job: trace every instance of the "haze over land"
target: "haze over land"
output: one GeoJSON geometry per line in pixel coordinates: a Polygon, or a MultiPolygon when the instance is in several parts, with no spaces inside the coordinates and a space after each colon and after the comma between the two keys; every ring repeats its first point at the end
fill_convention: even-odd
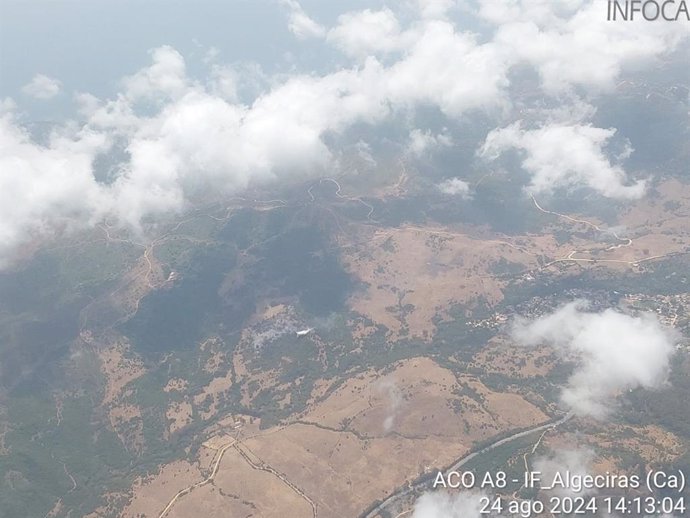
{"type": "Polygon", "coordinates": [[[690,78],[688,74],[690,23],[606,20],[606,2],[581,0],[409,0],[401,2],[244,1],[179,3],[0,0],[0,515],[62,517],[391,517],[438,518],[478,516],[482,496],[525,502],[548,499],[549,491],[524,486],[468,491],[432,487],[439,474],[468,469],[480,476],[503,471],[520,480],[532,468],[548,473],[566,465],[574,473],[640,474],[654,468],[690,472],[690,172],[690,78]]]}
{"type": "MultiPolygon", "coordinates": [[[[678,66],[687,58],[687,24],[634,22],[613,25],[602,16],[602,2],[526,2],[523,6],[497,3],[407,2],[396,12],[385,6],[341,13],[330,27],[312,18],[296,1],[272,4],[288,14],[288,28],[304,47],[342,55],[316,72],[291,63],[288,69],[267,74],[260,63],[225,61],[219,47],[197,43],[193,74],[185,56],[173,46],[165,43],[148,50],[150,63],[121,77],[109,77],[110,94],[98,97],[65,80],[37,71],[18,92],[9,88],[18,73],[9,69],[1,124],[2,138],[2,253],[5,264],[26,241],[67,228],[93,226],[105,218],[139,232],[144,219],[178,213],[199,197],[211,192],[232,195],[250,187],[330,174],[339,168],[352,145],[365,150],[377,162],[384,139],[394,155],[404,156],[409,145],[416,155],[450,147],[457,138],[446,126],[484,114],[496,126],[475,149],[479,155],[491,162],[510,149],[519,151],[521,166],[530,178],[525,187],[534,194],[584,186],[607,198],[632,199],[643,197],[648,176],[642,171],[626,171],[622,162],[633,153],[636,144],[614,127],[596,122],[597,100],[614,95],[621,77],[630,71],[678,66]],[[40,134],[22,110],[32,100],[73,106],[73,115],[66,121],[56,121],[40,134]]],[[[31,7],[7,1],[7,13],[30,18],[31,7]]],[[[6,63],[11,64],[20,41],[5,41],[6,63]]],[[[50,107],[34,110],[50,115],[50,107]]],[[[40,34],[33,46],[42,48],[40,34]]],[[[248,9],[240,2],[235,9],[248,9]]]]}

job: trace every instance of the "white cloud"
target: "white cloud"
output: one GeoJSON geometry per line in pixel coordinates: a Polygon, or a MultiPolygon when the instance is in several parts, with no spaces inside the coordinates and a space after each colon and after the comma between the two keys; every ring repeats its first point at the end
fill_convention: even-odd
{"type": "MultiPolygon", "coordinates": [[[[458,29],[444,14],[457,3],[444,0],[417,0],[412,21],[388,8],[342,14],[336,27],[328,31],[328,40],[354,60],[355,65],[323,74],[295,74],[265,78],[259,73],[216,63],[218,53],[208,55],[209,78],[190,79],[184,58],[169,45],[151,50],[152,64],[123,79],[121,92],[107,100],[83,92],[76,96],[80,116],[88,122],[80,128],[69,122],[47,147],[31,141],[11,116],[2,123],[8,144],[0,149],[0,160],[13,166],[0,171],[6,191],[16,193],[2,207],[5,254],[33,235],[51,232],[73,218],[75,224],[87,224],[107,213],[136,228],[144,218],[183,208],[192,195],[205,190],[228,192],[275,179],[315,174],[332,165],[338,153],[338,136],[357,123],[376,124],[424,105],[454,119],[476,110],[507,116],[511,110],[510,71],[516,64],[527,64],[539,72],[546,93],[561,95],[576,86],[608,88],[626,68],[640,65],[673,49],[685,35],[678,24],[613,24],[598,20],[599,9],[585,0],[482,2],[478,14],[495,29],[480,35],[458,29]],[[119,176],[108,187],[95,182],[91,162],[113,142],[125,148],[130,158],[118,165],[119,176]],[[46,182],[64,175],[64,184],[49,195],[32,196],[30,178],[46,182]],[[71,175],[86,195],[81,199],[70,195],[71,175]],[[247,92],[247,76],[261,78],[247,92]],[[21,178],[20,171],[32,171],[21,178]]],[[[513,147],[525,154],[523,165],[532,175],[533,192],[585,184],[608,197],[637,198],[643,194],[644,182],[627,185],[624,170],[605,156],[604,149],[614,130],[595,128],[585,123],[592,111],[574,101],[570,120],[551,120],[538,129],[524,130],[517,124],[490,132],[482,152],[490,159],[513,147]]],[[[290,29],[299,37],[325,37],[327,30],[305,14],[298,1],[286,0],[290,29]]],[[[434,135],[411,129],[409,144],[411,153],[423,153],[450,142],[450,135],[434,135]]],[[[465,188],[457,182],[447,187],[463,195],[465,188]]]]}
{"type": "Polygon", "coordinates": [[[427,18],[443,18],[447,13],[455,4],[455,0],[416,0],[417,6],[422,17],[427,18]]]}
{"type": "Polygon", "coordinates": [[[405,56],[385,71],[385,89],[391,102],[403,106],[422,104],[437,106],[448,116],[457,117],[469,110],[478,109],[490,110],[505,107],[509,104],[507,91],[508,83],[507,74],[508,68],[501,55],[493,45],[479,44],[473,34],[456,31],[454,25],[448,21],[432,20],[425,23],[414,31],[413,43],[407,46],[405,56]]]}
{"type": "MultiPolygon", "coordinates": [[[[211,81],[210,90],[177,73],[172,74],[176,81],[147,79],[161,75],[147,70],[135,74],[137,84],[173,84],[172,90],[152,87],[149,91],[175,92],[175,97],[168,100],[157,113],[148,117],[137,116],[131,102],[124,95],[100,105],[91,99],[84,103],[90,114],[89,124],[100,130],[114,132],[126,139],[130,160],[124,165],[122,175],[112,184],[113,209],[120,218],[135,227],[144,217],[181,209],[189,195],[208,189],[231,192],[284,175],[311,174],[324,169],[331,161],[331,152],[322,139],[326,132],[337,133],[357,121],[374,121],[386,114],[388,109],[368,87],[379,72],[378,64],[355,71],[345,70],[324,77],[294,76],[256,99],[251,106],[233,103],[230,95],[217,96],[213,93],[218,87],[215,76],[211,81]]],[[[159,69],[158,53],[154,53],[154,68],[159,69]]],[[[146,95],[146,89],[137,87],[136,91],[146,95]]],[[[178,73],[183,65],[173,67],[178,73]]],[[[133,90],[128,82],[128,93],[133,90]]]]}
{"type": "Polygon", "coordinates": [[[14,100],[8,97],[0,99],[0,115],[8,115],[13,113],[17,108],[16,104],[14,100]]]}
{"type": "Polygon", "coordinates": [[[307,15],[297,0],[283,0],[283,4],[287,6],[289,10],[289,17],[288,28],[295,36],[301,39],[314,38],[320,38],[325,36],[326,32],[324,27],[307,15]]]}
{"type": "Polygon", "coordinates": [[[534,193],[549,192],[559,188],[570,188],[582,185],[588,186],[604,196],[612,198],[633,199],[642,197],[645,191],[646,182],[642,180],[631,183],[627,181],[626,173],[620,165],[612,164],[606,156],[604,148],[616,130],[612,128],[604,129],[582,124],[566,124],[552,123],[533,130],[524,130],[519,122],[506,127],[489,132],[479,154],[492,161],[507,150],[516,149],[523,152],[522,167],[532,175],[529,190],[534,193]]]}
{"type": "Polygon", "coordinates": [[[232,67],[217,65],[213,65],[211,68],[211,75],[212,73],[210,88],[213,93],[230,102],[237,102],[239,99],[239,95],[238,91],[239,87],[239,80],[237,71],[232,67]]]}
{"type": "Polygon", "coordinates": [[[58,80],[42,74],[36,74],[29,83],[22,88],[22,92],[25,94],[40,100],[45,100],[53,98],[60,93],[63,84],[58,80]]]}
{"type": "Polygon", "coordinates": [[[358,70],[343,70],[323,77],[293,76],[257,98],[250,106],[234,102],[232,89],[214,72],[207,86],[192,81],[186,76],[184,59],[171,47],[152,50],[152,64],[123,80],[124,92],[105,102],[89,94],[77,94],[76,99],[81,115],[89,120],[82,128],[69,124],[62,129],[65,136],[53,139],[48,147],[36,144],[22,131],[11,113],[12,107],[8,102],[2,129],[1,165],[3,259],[7,259],[15,248],[35,235],[49,234],[66,225],[71,217],[74,224],[88,224],[107,214],[115,215],[120,222],[138,230],[144,218],[182,210],[191,195],[207,192],[232,192],[285,175],[312,175],[325,169],[331,161],[331,152],[322,139],[325,133],[336,134],[357,121],[376,121],[390,111],[375,90],[382,69],[375,61],[358,70]],[[108,187],[95,181],[92,165],[94,158],[116,139],[126,148],[129,159],[119,165],[119,175],[108,187]],[[145,114],[138,112],[140,101],[148,101],[145,114]]]}
{"type": "Polygon", "coordinates": [[[429,152],[439,147],[450,147],[453,143],[452,139],[446,129],[441,133],[434,135],[430,130],[424,131],[415,128],[410,132],[409,139],[409,143],[408,147],[410,152],[415,156],[420,157],[429,152]]]}
{"type": "Polygon", "coordinates": [[[451,21],[440,19],[428,19],[419,21],[406,30],[402,31],[394,13],[387,8],[379,11],[365,10],[342,15],[337,26],[328,33],[328,40],[347,54],[361,61],[370,62],[372,57],[397,52],[402,55],[388,67],[381,68],[376,87],[379,96],[396,107],[414,107],[420,104],[437,105],[447,116],[456,117],[471,109],[505,109],[509,104],[507,90],[509,83],[507,76],[510,64],[502,50],[490,42],[481,45],[473,33],[458,31],[451,21]]]}
{"type": "Polygon", "coordinates": [[[153,63],[135,74],[123,80],[126,96],[132,100],[147,99],[160,99],[177,98],[189,88],[184,58],[173,48],[167,45],[150,50],[153,63]]]}
{"type": "Polygon", "coordinates": [[[469,199],[471,196],[471,191],[470,187],[468,183],[458,178],[451,178],[445,180],[438,185],[439,190],[443,193],[454,196],[458,196],[464,199],[469,199]]]}
{"type": "Polygon", "coordinates": [[[97,151],[107,148],[108,142],[103,135],[87,130],[80,131],[72,137],[54,134],[47,146],[41,146],[32,142],[28,134],[20,129],[12,117],[12,113],[4,113],[0,118],[0,265],[4,267],[17,246],[34,237],[39,237],[63,228],[86,224],[92,219],[102,213],[105,201],[102,190],[95,181],[92,172],[92,161],[97,151]]]}
{"type": "Polygon", "coordinates": [[[401,44],[400,35],[400,27],[394,13],[388,8],[376,11],[368,9],[344,14],[338,18],[338,25],[329,31],[327,39],[344,53],[350,56],[364,58],[368,56],[391,52],[399,48],[401,44]]]}
{"type": "Polygon", "coordinates": [[[357,158],[364,164],[369,167],[374,168],[379,164],[374,157],[372,150],[370,145],[364,141],[360,140],[354,145],[354,149],[356,153],[357,158]]]}
{"type": "Polygon", "coordinates": [[[479,15],[497,26],[493,41],[508,55],[513,63],[529,63],[540,73],[543,88],[550,94],[562,93],[578,86],[594,89],[612,89],[622,70],[638,67],[655,59],[678,46],[689,33],[686,23],[650,23],[640,19],[634,22],[614,23],[606,20],[606,2],[595,0],[564,0],[552,1],[530,0],[514,0],[507,2],[496,2],[492,0],[481,0],[479,15]]]}
{"type": "Polygon", "coordinates": [[[412,518],[479,518],[484,515],[480,514],[481,508],[481,497],[485,495],[478,491],[465,491],[454,493],[442,491],[425,492],[416,502],[413,511],[412,518]]]}
{"type": "Polygon", "coordinates": [[[622,391],[639,387],[646,388],[656,388],[662,386],[667,380],[670,359],[674,351],[674,332],[661,325],[653,314],[644,314],[635,318],[611,309],[598,313],[587,312],[587,301],[580,300],[565,305],[553,313],[532,321],[517,319],[512,330],[512,336],[518,342],[526,345],[549,344],[577,361],[578,365],[561,394],[563,402],[580,415],[603,417],[607,414],[611,400],[622,391]]]}
{"type": "MultiPolygon", "coordinates": [[[[204,55],[202,61],[207,65],[215,63],[219,57],[221,53],[220,49],[214,46],[211,46],[204,50],[204,55]]],[[[204,45],[198,44],[199,48],[204,49],[204,45]]]]}

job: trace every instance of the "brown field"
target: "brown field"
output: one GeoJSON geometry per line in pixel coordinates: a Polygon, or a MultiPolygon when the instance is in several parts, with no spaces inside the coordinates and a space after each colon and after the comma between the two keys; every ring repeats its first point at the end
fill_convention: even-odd
{"type": "Polygon", "coordinates": [[[200,405],[208,396],[212,399],[208,411],[201,411],[200,414],[203,419],[208,419],[217,413],[218,400],[220,396],[231,388],[233,384],[232,371],[228,370],[224,376],[219,376],[212,379],[209,384],[202,388],[200,392],[194,396],[194,405],[200,405]]]}
{"type": "Polygon", "coordinates": [[[198,468],[186,461],[176,461],[162,467],[159,473],[146,480],[140,480],[133,488],[133,498],[122,514],[123,518],[135,518],[141,515],[148,517],[158,517],[171,499],[180,490],[202,480],[203,478],[198,468]]]}
{"type": "Polygon", "coordinates": [[[171,518],[184,518],[192,516],[201,516],[213,518],[260,516],[270,518],[306,517],[311,516],[311,508],[308,503],[278,478],[270,473],[252,468],[237,450],[230,448],[224,456],[222,467],[212,484],[197,488],[181,499],[167,516],[171,518]]]}
{"type": "MultiPolygon", "coordinates": [[[[369,504],[431,469],[446,466],[480,442],[508,430],[521,429],[546,421],[549,417],[531,401],[541,401],[526,385],[520,394],[494,391],[482,382],[481,375],[456,375],[425,356],[399,361],[381,370],[371,369],[344,380],[336,377],[316,381],[307,409],[276,427],[260,430],[254,418],[235,429],[230,416],[218,415],[221,394],[239,385],[243,404],[251,409],[254,396],[264,388],[284,389],[292,386],[280,380],[280,369],[252,371],[254,324],[270,321],[297,323],[295,308],[285,301],[266,301],[254,315],[232,357],[224,352],[221,341],[208,340],[199,348],[205,355],[201,365],[216,377],[202,390],[190,395],[186,379],[171,379],[164,390],[180,392],[186,399],[167,408],[171,434],[186,425],[196,410],[203,420],[215,417],[221,420],[205,429],[200,456],[195,462],[172,462],[134,487],[132,500],[123,516],[158,516],[175,494],[207,478],[213,467],[215,457],[236,433],[238,442],[225,452],[214,480],[183,495],[166,516],[260,516],[311,517],[313,502],[322,518],[358,515],[369,504]],[[209,411],[198,409],[210,395],[209,411]],[[227,368],[232,360],[236,380],[227,368]]],[[[355,346],[363,347],[378,325],[385,327],[392,343],[404,336],[431,341],[435,332],[434,320],[451,318],[448,310],[459,303],[468,306],[483,299],[491,305],[502,301],[506,280],[495,272],[500,263],[522,270],[529,283],[534,272],[544,268],[552,272],[584,268],[632,269],[647,261],[684,251],[690,243],[690,187],[672,180],[657,186],[661,197],[632,203],[620,217],[621,234],[633,240],[630,245],[612,241],[599,221],[574,214],[593,225],[550,214],[550,228],[540,235],[477,237],[478,229],[406,225],[398,229],[358,225],[358,242],[340,242],[343,265],[364,286],[350,297],[349,307],[357,314],[349,322],[355,346]],[[559,245],[551,231],[573,231],[570,240],[559,245]]],[[[548,432],[541,447],[587,446],[601,452],[595,469],[619,469],[621,461],[614,452],[622,447],[638,453],[648,462],[674,459],[683,452],[680,440],[670,432],[654,426],[635,427],[577,419],[570,422],[579,432],[548,432]]],[[[503,375],[518,381],[548,374],[557,362],[549,347],[519,349],[499,335],[480,350],[468,366],[468,371],[503,375]]],[[[127,393],[127,384],[141,375],[143,367],[128,356],[126,348],[110,348],[101,355],[107,387],[105,402],[114,428],[137,418],[137,408],[120,402],[127,393]]],[[[131,284],[141,286],[145,278],[158,283],[154,267],[132,272],[131,284]]],[[[311,338],[321,352],[329,346],[316,335],[311,338]]],[[[289,391],[280,405],[290,404],[289,391]]]]}
{"type": "Polygon", "coordinates": [[[248,448],[274,469],[285,474],[288,479],[316,502],[321,517],[355,516],[373,500],[383,497],[395,487],[423,472],[425,468],[440,464],[467,451],[463,445],[452,444],[445,438],[441,439],[433,437],[416,439],[408,439],[393,435],[387,438],[378,438],[362,441],[352,433],[327,430],[311,425],[294,424],[269,437],[256,437],[245,442],[248,448]]]}
{"type": "Polygon", "coordinates": [[[372,372],[351,379],[303,416],[299,421],[268,436],[258,436],[247,440],[243,443],[262,460],[283,474],[317,503],[320,517],[355,516],[372,501],[383,497],[396,487],[435,467],[444,466],[470,449],[473,443],[502,431],[532,425],[549,418],[519,395],[492,392],[475,378],[468,376],[459,379],[427,358],[416,358],[397,363],[391,372],[384,374],[372,372]],[[463,386],[468,386],[478,394],[481,401],[453,393],[463,386]]]}
{"type": "Polygon", "coordinates": [[[543,376],[549,373],[555,364],[554,352],[549,346],[528,347],[520,347],[500,336],[494,338],[474,356],[470,366],[480,368],[487,373],[498,373],[518,379],[525,379],[535,376],[543,376]]]}
{"type": "Polygon", "coordinates": [[[106,386],[103,404],[108,405],[118,400],[123,394],[126,385],[143,375],[145,370],[140,360],[128,356],[129,352],[129,345],[125,342],[116,342],[108,347],[99,349],[98,353],[101,363],[101,370],[106,380],[106,386]]]}
{"type": "MultiPolygon", "coordinates": [[[[373,501],[383,497],[395,488],[433,468],[447,465],[470,449],[474,443],[503,431],[533,425],[549,418],[517,394],[492,392],[473,376],[458,377],[425,357],[397,362],[388,372],[371,371],[349,380],[290,424],[264,430],[248,424],[240,430],[238,446],[245,455],[233,448],[226,451],[212,484],[196,488],[178,499],[168,517],[189,516],[193,509],[208,516],[273,516],[289,508],[287,516],[312,517],[311,499],[317,507],[320,517],[355,516],[373,501]]],[[[160,473],[136,488],[128,516],[137,510],[158,508],[159,513],[177,492],[203,479],[210,470],[209,452],[216,452],[230,440],[212,436],[201,450],[207,458],[199,460],[206,474],[201,474],[198,467],[180,462],[166,466],[160,473]]],[[[326,382],[315,390],[322,395],[326,382]]]]}
{"type": "Polygon", "coordinates": [[[166,417],[170,423],[168,433],[171,434],[181,429],[191,422],[193,410],[192,405],[186,401],[178,402],[171,403],[166,411],[166,417]]]}
{"type": "MultiPolygon", "coordinates": [[[[404,335],[430,341],[435,331],[434,318],[446,318],[448,309],[456,304],[469,304],[482,299],[491,304],[502,301],[504,283],[494,271],[500,261],[506,261],[516,268],[522,267],[525,272],[545,268],[566,269],[575,265],[583,268],[602,267],[619,270],[635,268],[642,263],[685,251],[690,244],[690,228],[687,224],[690,204],[690,187],[671,179],[658,187],[662,199],[645,199],[634,203],[620,218],[620,234],[631,239],[631,243],[613,238],[603,223],[594,218],[577,215],[545,215],[552,220],[548,233],[539,235],[475,237],[477,229],[407,225],[399,228],[375,229],[364,227],[358,230],[357,243],[343,243],[343,261],[347,269],[367,287],[352,296],[349,304],[351,308],[371,321],[388,329],[388,339],[394,341],[404,335]],[[559,229],[574,232],[569,241],[559,245],[550,233],[559,229]],[[545,265],[540,266],[536,260],[542,256],[545,265]]],[[[352,331],[356,339],[364,340],[371,329],[358,322],[352,331]]]]}
{"type": "Polygon", "coordinates": [[[604,265],[608,268],[618,269],[635,268],[639,264],[673,254],[685,252],[690,244],[690,228],[687,223],[690,216],[690,185],[672,179],[664,181],[656,187],[659,197],[648,196],[629,204],[626,210],[618,218],[617,231],[622,238],[631,238],[632,242],[628,246],[622,241],[617,242],[608,235],[610,243],[605,244],[596,240],[607,236],[606,232],[607,226],[594,218],[574,214],[569,216],[586,221],[599,226],[603,231],[598,231],[591,226],[554,215],[548,215],[553,219],[554,228],[562,228],[568,230],[585,230],[593,239],[574,238],[556,253],[544,251],[550,261],[560,258],[565,258],[574,251],[573,258],[598,261],[594,263],[584,261],[578,262],[581,266],[604,265]],[[618,242],[624,246],[609,248],[618,242]]]}
{"type": "Polygon", "coordinates": [[[438,437],[450,437],[468,446],[473,442],[484,439],[498,431],[526,426],[548,419],[540,410],[516,394],[492,392],[473,376],[456,377],[452,372],[439,366],[429,358],[415,358],[397,363],[391,372],[383,374],[372,371],[349,380],[303,416],[301,420],[338,429],[346,428],[367,437],[379,437],[394,434],[410,438],[424,437],[431,435],[438,437]]]}
{"type": "Polygon", "coordinates": [[[126,398],[131,395],[131,389],[127,388],[130,383],[144,374],[145,370],[140,360],[129,356],[129,345],[125,342],[116,342],[111,345],[98,351],[100,362],[101,371],[106,381],[106,385],[104,397],[102,404],[107,410],[110,423],[123,445],[130,451],[139,452],[143,451],[144,441],[141,417],[141,409],[136,405],[127,402],[126,398]]]}
{"type": "Polygon", "coordinates": [[[389,338],[395,341],[404,327],[408,328],[410,336],[430,340],[436,330],[432,320],[436,315],[444,315],[447,309],[456,303],[468,303],[482,297],[492,304],[502,300],[503,283],[491,273],[492,266],[501,258],[528,268],[536,267],[536,258],[533,252],[514,243],[508,238],[504,240],[481,240],[448,229],[408,226],[397,229],[383,229],[372,232],[371,238],[347,248],[344,258],[345,267],[368,287],[351,298],[350,305],[353,310],[365,316],[375,323],[385,326],[390,332],[389,338]]]}
{"type": "Polygon", "coordinates": [[[670,432],[654,425],[640,426],[633,426],[605,423],[593,423],[585,439],[591,444],[604,450],[613,449],[637,452],[648,464],[670,463],[684,452],[684,446],[680,439],[670,432]]]}
{"type": "Polygon", "coordinates": [[[625,466],[626,460],[619,457],[621,451],[639,454],[647,464],[647,469],[658,465],[671,463],[686,451],[683,442],[674,434],[657,426],[652,425],[640,426],[634,426],[588,419],[577,419],[577,431],[563,431],[551,432],[544,438],[543,445],[550,450],[587,448],[597,452],[595,461],[597,470],[604,467],[611,472],[619,472],[624,473],[628,470],[625,466]]]}
{"type": "Polygon", "coordinates": [[[168,382],[164,388],[164,392],[170,392],[174,391],[178,392],[182,392],[186,390],[188,386],[188,381],[181,378],[171,378],[168,382]]]}

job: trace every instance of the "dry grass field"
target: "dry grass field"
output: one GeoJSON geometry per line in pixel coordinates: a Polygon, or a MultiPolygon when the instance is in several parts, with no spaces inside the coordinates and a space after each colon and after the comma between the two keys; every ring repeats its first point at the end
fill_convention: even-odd
{"type": "MultiPolygon", "coordinates": [[[[541,396],[529,388],[529,379],[548,375],[558,362],[550,347],[520,349],[498,332],[467,364],[467,374],[456,374],[423,355],[395,362],[382,369],[369,369],[344,379],[323,376],[314,383],[306,409],[262,430],[258,420],[246,420],[233,437],[238,443],[225,451],[212,481],[181,496],[166,516],[311,517],[315,506],[320,518],[356,516],[367,506],[424,473],[452,462],[482,441],[508,431],[530,427],[548,420],[541,396]],[[524,387],[519,394],[490,388],[485,375],[512,380],[524,387]]],[[[548,226],[542,234],[478,236],[479,229],[408,224],[394,229],[357,224],[356,240],[338,236],[341,261],[360,286],[348,299],[350,337],[356,346],[363,347],[379,325],[387,330],[386,339],[393,346],[404,337],[431,344],[439,321],[451,319],[449,308],[482,300],[492,305],[501,302],[508,277],[496,273],[506,265],[529,276],[543,269],[556,276],[585,268],[635,270],[645,262],[685,252],[690,244],[690,187],[671,179],[656,187],[660,197],[633,202],[619,217],[615,240],[602,222],[588,216],[548,214],[548,226]],[[568,239],[555,239],[556,231],[564,232],[568,239]]],[[[164,390],[184,398],[168,406],[169,434],[182,430],[195,415],[208,422],[198,460],[169,463],[136,484],[124,517],[158,516],[175,494],[209,477],[220,451],[231,440],[220,410],[221,397],[236,388],[247,409],[262,390],[288,388],[278,366],[258,372],[250,362],[271,323],[291,331],[304,323],[290,302],[268,300],[256,310],[232,355],[224,352],[222,343],[210,339],[199,346],[205,357],[204,370],[213,376],[209,383],[190,392],[188,379],[170,378],[164,390]],[[211,397],[207,410],[200,409],[211,397]]],[[[542,448],[580,445],[602,451],[596,469],[619,469],[622,463],[611,451],[624,446],[647,461],[670,460],[683,453],[679,439],[661,427],[612,426],[577,419],[577,427],[587,434],[559,430],[545,435],[542,448]]],[[[144,369],[123,344],[102,350],[101,361],[107,389],[104,402],[115,430],[137,417],[137,409],[120,402],[130,383],[140,377],[144,369]]],[[[320,355],[330,345],[314,335],[310,339],[320,355]]],[[[140,288],[145,269],[131,273],[140,288]]],[[[292,402],[289,392],[281,403],[284,409],[292,402]]]]}
{"type": "Polygon", "coordinates": [[[388,328],[390,340],[397,340],[403,327],[409,329],[409,336],[431,341],[435,330],[433,319],[438,315],[445,316],[446,309],[455,304],[468,303],[481,297],[493,304],[501,300],[504,283],[491,273],[492,268],[501,258],[528,269],[536,267],[536,257],[533,251],[506,240],[480,240],[463,233],[441,228],[406,226],[400,228],[374,231],[369,239],[347,248],[343,259],[348,270],[366,285],[366,289],[354,295],[350,302],[351,309],[388,328]]]}
{"type": "MultiPolygon", "coordinates": [[[[320,517],[355,516],[374,500],[384,497],[393,489],[436,467],[445,466],[469,450],[476,442],[508,430],[530,426],[549,419],[544,413],[517,394],[492,392],[473,376],[458,377],[427,358],[414,358],[399,362],[384,372],[371,371],[351,379],[288,424],[262,430],[249,426],[240,431],[237,450],[231,447],[225,454],[212,484],[194,489],[176,502],[168,516],[189,516],[191,510],[204,509],[204,516],[219,516],[232,510],[234,516],[278,516],[281,510],[290,509],[288,516],[312,516],[311,500],[316,506],[320,517]]],[[[157,505],[161,511],[175,493],[204,478],[194,464],[174,463],[136,488],[128,517],[157,505]]],[[[223,440],[206,443],[217,451],[223,440]]]]}

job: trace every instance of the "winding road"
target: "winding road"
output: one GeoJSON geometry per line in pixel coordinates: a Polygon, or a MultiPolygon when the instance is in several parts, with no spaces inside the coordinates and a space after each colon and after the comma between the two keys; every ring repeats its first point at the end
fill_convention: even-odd
{"type": "Polygon", "coordinates": [[[237,438],[222,446],[219,450],[210,475],[205,479],[189,486],[179,491],[174,495],[165,508],[159,515],[158,518],[164,518],[169,513],[180,498],[188,494],[193,490],[207,484],[212,483],[218,471],[224,455],[229,448],[234,448],[245,461],[254,469],[270,473],[282,481],[287,486],[307,502],[311,506],[313,518],[317,516],[317,504],[297,486],[290,481],[282,474],[274,469],[262,460],[245,445],[244,448],[247,450],[259,460],[258,464],[252,460],[248,454],[240,446],[241,441],[237,438]]]}
{"type": "Polygon", "coordinates": [[[164,518],[174,505],[179,498],[190,492],[194,489],[205,485],[212,482],[218,471],[223,456],[227,450],[235,445],[236,440],[233,441],[225,445],[220,449],[212,470],[211,474],[205,479],[177,492],[165,508],[160,514],[158,518],[164,518]]]}
{"type": "Polygon", "coordinates": [[[542,208],[533,195],[530,195],[533,202],[537,209],[544,213],[557,216],[575,223],[580,223],[589,226],[602,233],[609,234],[613,236],[617,240],[621,243],[606,248],[606,251],[629,246],[633,243],[630,238],[622,238],[614,231],[610,229],[604,229],[589,221],[576,218],[542,208]]]}
{"type": "Polygon", "coordinates": [[[329,181],[336,185],[336,189],[335,194],[338,198],[349,201],[354,201],[358,202],[368,208],[369,210],[367,214],[367,220],[371,222],[376,222],[371,217],[375,210],[373,206],[363,200],[359,197],[351,196],[345,196],[341,194],[341,186],[338,181],[333,178],[327,177],[320,179],[318,183],[314,183],[308,188],[307,192],[310,197],[312,203],[316,200],[312,190],[316,185],[320,185],[324,182],[329,181]]]}

